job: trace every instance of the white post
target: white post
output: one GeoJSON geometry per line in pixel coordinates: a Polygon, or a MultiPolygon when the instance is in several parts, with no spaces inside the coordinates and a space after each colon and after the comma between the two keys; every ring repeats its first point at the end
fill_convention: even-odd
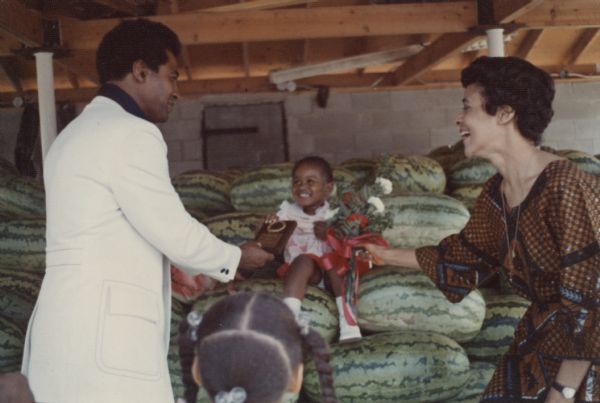
{"type": "Polygon", "coordinates": [[[44,159],[50,146],[57,136],[56,109],[55,101],[53,65],[53,52],[35,52],[36,64],[37,81],[41,139],[42,159],[44,159]]]}
{"type": "Polygon", "coordinates": [[[503,28],[494,28],[486,30],[487,36],[488,56],[495,57],[504,57],[505,53],[504,52],[504,47],[503,28]]]}

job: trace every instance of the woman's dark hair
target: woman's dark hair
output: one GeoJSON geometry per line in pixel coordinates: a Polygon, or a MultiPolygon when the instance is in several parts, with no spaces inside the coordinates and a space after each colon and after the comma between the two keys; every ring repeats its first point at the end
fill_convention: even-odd
{"type": "Polygon", "coordinates": [[[495,115],[498,108],[504,105],[512,107],[515,112],[516,123],[519,130],[524,137],[532,141],[537,145],[541,142],[542,135],[552,118],[554,113],[552,107],[555,91],[554,83],[549,74],[526,61],[515,57],[490,57],[484,56],[478,58],[462,71],[461,80],[463,87],[475,84],[481,86],[481,94],[485,101],[485,109],[488,114],[495,115]]]}
{"type": "Polygon", "coordinates": [[[334,180],[333,175],[333,171],[331,166],[324,158],[317,156],[309,156],[301,159],[296,162],[293,167],[292,171],[292,175],[294,175],[298,167],[305,164],[308,165],[312,165],[320,169],[323,175],[327,182],[331,182],[334,180]]]}
{"type": "Polygon", "coordinates": [[[291,310],[277,297],[263,293],[249,293],[245,292],[229,296],[217,302],[208,309],[196,331],[197,342],[192,341],[190,326],[185,319],[180,327],[180,356],[184,376],[185,396],[186,402],[196,402],[198,388],[190,378],[194,347],[199,364],[202,384],[212,400],[221,391],[229,392],[235,387],[242,387],[247,393],[246,403],[273,403],[280,402],[288,388],[293,373],[303,361],[308,353],[312,356],[318,370],[322,393],[322,402],[337,403],[333,384],[332,369],[329,363],[329,350],[326,342],[312,329],[302,333],[291,310]]]}
{"type": "Polygon", "coordinates": [[[168,58],[166,51],[171,51],[176,58],[181,52],[181,44],[176,34],[169,28],[161,23],[142,19],[123,21],[105,35],[98,48],[96,56],[96,66],[99,77],[100,83],[103,84],[111,80],[123,79],[132,70],[132,66],[135,61],[142,60],[152,71],[158,71],[159,67],[167,62],[168,58]]]}

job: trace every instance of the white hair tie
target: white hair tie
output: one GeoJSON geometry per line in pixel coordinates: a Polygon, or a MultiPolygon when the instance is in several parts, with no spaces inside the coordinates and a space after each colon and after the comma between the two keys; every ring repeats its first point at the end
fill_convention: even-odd
{"type": "Polygon", "coordinates": [[[235,386],[237,387],[232,388],[229,392],[222,391],[218,392],[215,398],[215,403],[244,403],[247,397],[247,394],[244,388],[235,386]]]}

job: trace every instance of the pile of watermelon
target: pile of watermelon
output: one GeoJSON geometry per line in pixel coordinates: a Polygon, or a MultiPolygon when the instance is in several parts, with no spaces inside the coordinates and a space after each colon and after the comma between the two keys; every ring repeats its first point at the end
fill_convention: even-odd
{"type": "MultiPolygon", "coordinates": [[[[516,324],[529,305],[527,301],[511,293],[508,288],[475,290],[457,304],[449,303],[426,275],[419,271],[390,266],[376,268],[360,278],[357,314],[364,338],[356,343],[338,344],[338,317],[333,297],[319,288],[309,287],[303,306],[313,327],[330,343],[336,389],[340,402],[476,402],[493,373],[497,360],[508,349],[516,324]]],[[[393,225],[383,233],[391,245],[398,247],[415,247],[439,243],[441,239],[462,229],[470,217],[469,211],[483,184],[495,171],[487,162],[475,159],[466,159],[458,143],[451,147],[442,147],[425,156],[394,156],[385,159],[365,158],[348,160],[334,167],[336,188],[368,182],[385,173],[394,184],[394,192],[384,198],[385,206],[392,211],[393,225]]],[[[44,270],[45,223],[43,186],[33,180],[20,176],[8,162],[0,161],[0,340],[0,373],[19,370],[26,326],[38,293],[44,270]]],[[[223,240],[235,244],[240,244],[253,238],[256,229],[266,213],[274,212],[282,201],[290,198],[291,163],[264,166],[243,172],[238,170],[189,172],[173,177],[172,183],[190,214],[223,240]]],[[[177,342],[179,321],[192,309],[204,311],[213,303],[229,294],[230,290],[225,285],[207,281],[208,286],[192,298],[174,291],[172,310],[171,342],[168,358],[175,397],[183,396],[183,388],[177,342]]],[[[252,274],[249,280],[233,283],[233,289],[269,292],[282,295],[282,284],[275,276],[273,267],[267,267],[252,274]]],[[[320,396],[318,380],[314,366],[307,363],[303,388],[299,395],[286,395],[285,402],[318,402],[320,396]]],[[[572,160],[586,171],[600,176],[600,160],[580,151],[552,151],[572,160]]],[[[208,402],[208,398],[201,390],[197,402],[208,402]]]]}

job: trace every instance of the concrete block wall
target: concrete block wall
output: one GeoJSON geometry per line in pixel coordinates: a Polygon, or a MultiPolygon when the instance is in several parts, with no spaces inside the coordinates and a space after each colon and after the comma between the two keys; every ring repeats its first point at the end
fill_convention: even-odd
{"type": "MultiPolygon", "coordinates": [[[[203,108],[208,105],[238,105],[271,102],[284,102],[290,159],[295,160],[309,154],[319,154],[336,164],[348,158],[376,156],[383,153],[424,154],[439,146],[452,144],[459,140],[454,120],[461,107],[462,88],[449,88],[407,91],[357,92],[332,91],[325,109],[317,105],[314,92],[291,93],[214,95],[179,101],[168,122],[160,125],[168,145],[171,174],[175,175],[184,171],[202,168],[201,120],[203,108]]],[[[557,149],[576,149],[596,154],[600,153],[600,82],[592,83],[566,83],[557,85],[557,94],[554,105],[556,115],[545,133],[544,144],[557,149]]],[[[12,161],[15,139],[19,124],[20,111],[15,109],[0,109],[0,137],[1,155],[12,161]]]]}

